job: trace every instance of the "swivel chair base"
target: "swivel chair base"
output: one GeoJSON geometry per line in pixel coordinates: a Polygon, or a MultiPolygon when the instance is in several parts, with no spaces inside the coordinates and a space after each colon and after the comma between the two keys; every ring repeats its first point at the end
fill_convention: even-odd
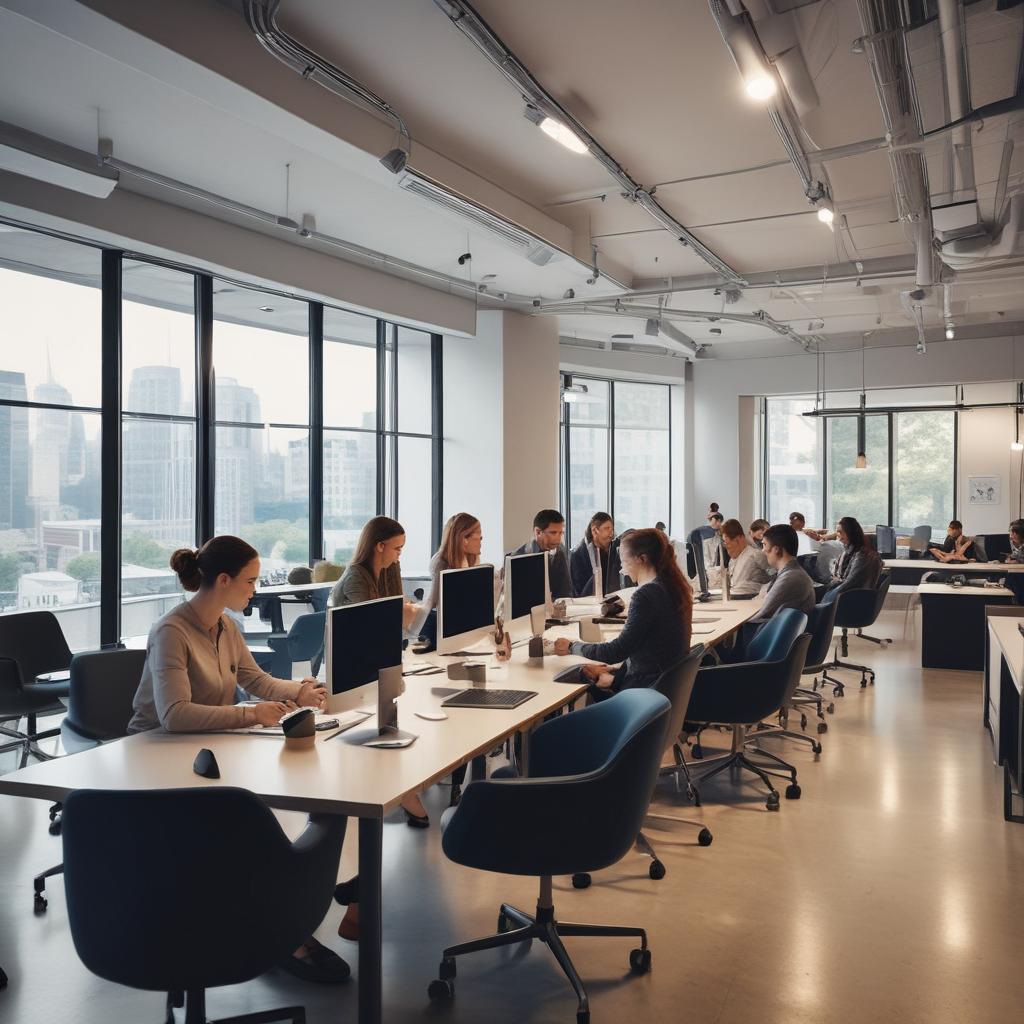
{"type": "Polygon", "coordinates": [[[822,752],[822,744],[812,736],[786,728],[784,723],[777,726],[765,722],[758,724],[752,736],[748,737],[748,743],[756,743],[765,738],[781,737],[803,742],[809,744],[813,753],[817,755],[822,752]]]}
{"type": "Polygon", "coordinates": [[[882,647],[892,644],[893,640],[890,638],[879,638],[864,633],[861,629],[857,629],[856,636],[861,639],[866,640],[882,647]]]}
{"type": "Polygon", "coordinates": [[[304,1007],[284,1007],[273,1010],[261,1011],[208,1021],[205,1014],[205,989],[189,990],[183,999],[181,992],[168,993],[166,1007],[166,1024],[175,1024],[174,1008],[185,1004],[185,1024],[274,1024],[287,1021],[293,1024],[305,1024],[306,1016],[304,1007]]]}
{"type": "Polygon", "coordinates": [[[44,752],[38,745],[39,740],[60,736],[60,729],[58,728],[37,732],[36,715],[30,714],[26,716],[26,732],[22,732],[16,728],[17,724],[21,717],[4,719],[4,721],[15,721],[15,729],[0,724],[0,738],[6,737],[15,741],[0,745],[0,753],[19,748],[22,750],[19,768],[25,768],[30,756],[40,761],[47,761],[55,759],[55,755],[44,752]]]}
{"type": "Polygon", "coordinates": [[[457,956],[480,951],[514,945],[536,939],[546,943],[574,989],[578,1001],[577,1024],[590,1024],[589,1000],[585,988],[562,942],[562,937],[631,937],[640,939],[640,947],[632,950],[629,956],[630,970],[637,975],[647,973],[651,966],[651,953],[648,949],[646,931],[640,928],[556,922],[552,897],[552,878],[544,875],[540,880],[540,890],[535,917],[503,903],[499,911],[496,934],[445,949],[439,969],[439,977],[428,985],[428,997],[435,1002],[453,998],[457,956]]]}

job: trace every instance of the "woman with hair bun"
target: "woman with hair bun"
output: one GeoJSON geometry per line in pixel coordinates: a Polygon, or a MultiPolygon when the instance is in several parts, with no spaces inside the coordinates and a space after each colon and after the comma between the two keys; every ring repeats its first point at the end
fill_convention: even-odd
{"type": "MultiPolygon", "coordinates": [[[[228,609],[241,613],[254,595],[260,572],[259,553],[241,538],[226,535],[213,538],[199,549],[176,549],[169,561],[185,590],[196,595],[170,610],[152,626],[147,643],[147,654],[128,732],[137,733],[161,727],[170,732],[197,732],[274,725],[294,706],[322,707],[326,698],[325,688],[312,677],[297,681],[273,678],[256,664],[237,625],[223,613],[228,609]],[[253,706],[236,704],[237,687],[263,700],[253,706]]],[[[332,983],[344,981],[351,971],[342,959],[311,937],[292,955],[285,958],[279,965],[304,980],[332,983]]]]}
{"type": "Polygon", "coordinates": [[[618,637],[603,643],[586,643],[562,638],[555,641],[555,654],[563,656],[571,653],[598,663],[583,666],[583,675],[593,683],[592,694],[603,697],[627,688],[652,686],[661,674],[681,660],[690,650],[693,597],[690,585],[678,567],[673,546],[666,536],[656,529],[640,529],[623,533],[620,547],[623,572],[638,584],[630,602],[625,627],[618,637]]]}

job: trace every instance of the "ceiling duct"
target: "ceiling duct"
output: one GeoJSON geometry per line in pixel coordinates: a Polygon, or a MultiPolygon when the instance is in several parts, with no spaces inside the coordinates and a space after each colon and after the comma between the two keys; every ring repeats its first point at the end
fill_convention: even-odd
{"type": "Polygon", "coordinates": [[[380,162],[392,173],[400,173],[405,167],[410,153],[411,137],[404,120],[391,105],[343,71],[283,31],[277,21],[281,0],[244,0],[244,11],[247,22],[258,40],[267,52],[308,80],[313,81],[344,99],[381,116],[394,126],[396,133],[396,146],[381,157],[380,162]]]}
{"type": "Polygon", "coordinates": [[[463,0],[435,0],[436,4],[452,22],[508,80],[531,106],[541,114],[564,126],[583,143],[591,156],[599,162],[623,190],[624,198],[637,204],[683,245],[688,247],[727,282],[742,284],[744,279],[661,206],[652,193],[633,179],[624,168],[590,133],[581,123],[546,90],[494,32],[472,6],[463,0]]]}
{"type": "Polygon", "coordinates": [[[417,172],[407,171],[399,180],[398,185],[406,191],[443,209],[447,212],[486,230],[517,250],[536,266],[544,266],[558,254],[556,250],[531,233],[417,172]]]}

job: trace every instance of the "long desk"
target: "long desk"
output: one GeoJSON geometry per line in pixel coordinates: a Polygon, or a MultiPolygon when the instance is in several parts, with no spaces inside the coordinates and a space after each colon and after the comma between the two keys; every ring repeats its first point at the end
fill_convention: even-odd
{"type": "Polygon", "coordinates": [[[1003,605],[1012,603],[1013,593],[1004,587],[989,587],[965,586],[956,588],[943,584],[921,584],[916,588],[920,596],[922,612],[921,645],[921,666],[931,668],[982,671],[985,666],[985,610],[987,605],[1003,605]]]}
{"type": "Polygon", "coordinates": [[[1024,564],[992,562],[958,563],[944,563],[931,558],[914,559],[888,558],[883,560],[883,566],[890,574],[891,584],[896,585],[917,585],[926,572],[943,572],[964,574],[968,576],[1003,577],[1012,573],[1024,572],[1024,564]]]}
{"type": "MultiPolygon", "coordinates": [[[[447,709],[448,719],[435,722],[414,717],[416,711],[437,711],[444,697],[469,685],[448,680],[445,674],[407,677],[407,691],[398,701],[400,726],[420,736],[411,747],[396,750],[368,748],[359,743],[377,729],[362,727],[343,732],[321,733],[311,751],[285,751],[280,737],[255,735],[185,734],[155,730],[0,776],[0,793],[60,802],[78,788],[123,790],[239,786],[258,794],[271,808],[303,812],[357,817],[360,884],[360,929],[358,985],[358,1019],[361,1024],[379,1024],[382,1018],[382,864],[383,818],[410,792],[417,792],[450,774],[455,767],[486,753],[515,732],[525,733],[541,720],[581,696],[587,686],[553,682],[553,674],[584,659],[548,657],[542,667],[528,667],[526,647],[514,648],[510,664],[488,670],[488,687],[535,690],[538,695],[513,710],[447,709]],[[202,746],[213,750],[221,771],[220,780],[206,780],[191,771],[195,755],[202,746]]],[[[712,645],[734,632],[758,609],[760,601],[706,603],[695,608],[696,617],[718,617],[717,623],[696,626],[710,631],[693,636],[694,641],[712,645]]],[[[376,684],[349,693],[348,707],[376,708],[376,684]]],[[[408,668],[426,661],[447,666],[452,660],[436,655],[408,659],[408,668]]],[[[550,636],[578,636],[576,626],[550,630],[550,636]]]]}
{"type": "Polygon", "coordinates": [[[987,621],[988,658],[986,668],[983,721],[991,733],[996,762],[1004,767],[1004,819],[1024,823],[1024,638],[1017,628],[1024,618],[1017,616],[990,616],[987,621]]]}
{"type": "Polygon", "coordinates": [[[272,584],[258,587],[256,592],[250,602],[250,608],[255,611],[266,613],[271,624],[272,631],[279,633],[284,632],[282,608],[282,598],[311,599],[310,595],[314,592],[332,589],[335,585],[333,581],[305,584],[272,584]]]}

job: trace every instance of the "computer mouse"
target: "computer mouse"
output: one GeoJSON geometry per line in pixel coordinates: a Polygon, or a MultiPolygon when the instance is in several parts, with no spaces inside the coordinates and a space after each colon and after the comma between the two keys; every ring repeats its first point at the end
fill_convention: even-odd
{"type": "Polygon", "coordinates": [[[193,770],[196,774],[206,778],[215,779],[220,779],[220,774],[219,767],[214,754],[209,748],[202,748],[198,753],[194,761],[193,770]]]}

